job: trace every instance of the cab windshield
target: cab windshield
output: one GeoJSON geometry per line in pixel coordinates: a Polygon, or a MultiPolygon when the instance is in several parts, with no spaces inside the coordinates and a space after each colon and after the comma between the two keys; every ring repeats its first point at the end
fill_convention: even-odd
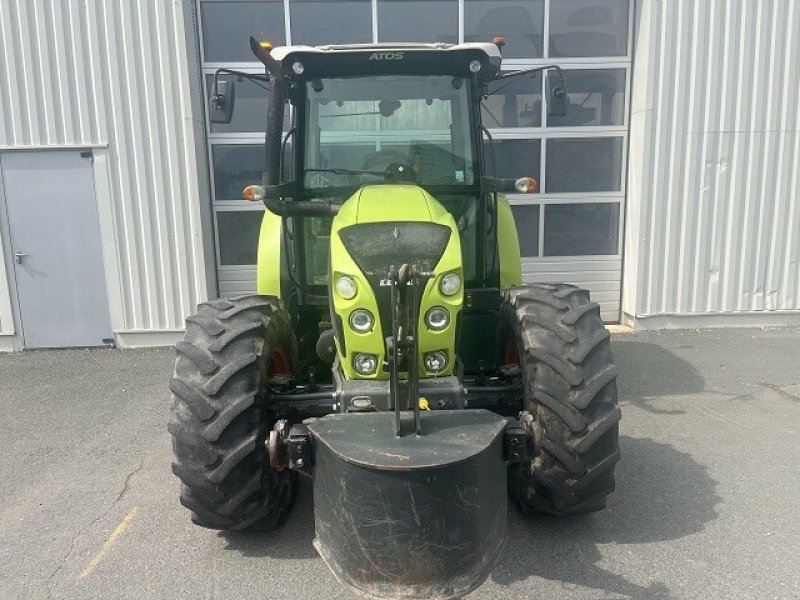
{"type": "Polygon", "coordinates": [[[383,174],[390,165],[402,165],[412,169],[415,181],[421,185],[472,185],[475,181],[475,161],[471,147],[468,84],[462,77],[438,76],[391,75],[384,76],[318,79],[307,82],[305,114],[305,151],[302,180],[307,190],[335,187],[357,186],[384,179],[383,174]]]}

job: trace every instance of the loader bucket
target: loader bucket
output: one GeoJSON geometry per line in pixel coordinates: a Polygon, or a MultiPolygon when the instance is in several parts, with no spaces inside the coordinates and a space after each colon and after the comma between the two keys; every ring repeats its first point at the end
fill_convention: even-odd
{"type": "Polygon", "coordinates": [[[505,420],[486,410],[424,412],[421,437],[413,434],[413,420],[405,419],[410,435],[394,436],[394,413],[382,412],[329,416],[307,423],[314,440],[315,466],[314,472],[315,548],[339,580],[370,596],[382,598],[458,598],[477,588],[487,578],[506,540],[506,464],[503,456],[505,420]]]}

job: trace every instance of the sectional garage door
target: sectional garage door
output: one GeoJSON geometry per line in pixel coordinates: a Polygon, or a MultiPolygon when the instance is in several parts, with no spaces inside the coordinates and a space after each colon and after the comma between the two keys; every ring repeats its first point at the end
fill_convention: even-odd
{"type": "MultiPolygon", "coordinates": [[[[565,281],[587,286],[602,306],[604,320],[612,322],[619,320],[630,79],[632,8],[627,0],[198,0],[199,28],[205,85],[219,66],[260,73],[260,65],[254,62],[247,43],[249,35],[272,41],[273,45],[387,42],[433,42],[487,41],[500,34],[506,38],[504,68],[509,70],[556,63],[565,68],[569,100],[568,117],[548,118],[543,102],[543,78],[526,77],[498,89],[485,103],[483,119],[493,138],[497,176],[509,177],[530,173],[542,183],[537,195],[510,196],[520,235],[525,281],[565,281]]],[[[237,108],[231,125],[208,125],[220,295],[225,296],[254,291],[256,247],[261,209],[239,199],[242,187],[261,179],[266,89],[245,81],[237,83],[237,108]]]]}

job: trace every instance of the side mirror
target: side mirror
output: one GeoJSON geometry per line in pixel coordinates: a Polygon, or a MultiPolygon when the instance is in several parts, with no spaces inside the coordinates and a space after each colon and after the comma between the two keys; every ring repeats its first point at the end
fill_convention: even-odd
{"type": "Polygon", "coordinates": [[[559,69],[553,69],[547,72],[546,83],[548,101],[548,115],[556,117],[563,117],[567,115],[567,95],[563,72],[559,69]]]}
{"type": "Polygon", "coordinates": [[[218,124],[229,124],[232,120],[235,98],[235,89],[234,82],[217,79],[214,84],[214,89],[212,90],[210,102],[210,122],[218,124]]]}

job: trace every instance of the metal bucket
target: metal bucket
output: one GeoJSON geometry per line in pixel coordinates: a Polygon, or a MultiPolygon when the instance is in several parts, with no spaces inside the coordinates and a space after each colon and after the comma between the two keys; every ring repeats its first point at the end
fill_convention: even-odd
{"type": "Polygon", "coordinates": [[[487,578],[506,540],[506,464],[503,456],[505,419],[484,410],[427,411],[422,418],[422,435],[394,436],[394,414],[387,412],[328,416],[307,423],[315,442],[314,495],[316,531],[315,547],[338,579],[367,595],[384,598],[458,598],[477,588],[487,578]]]}

